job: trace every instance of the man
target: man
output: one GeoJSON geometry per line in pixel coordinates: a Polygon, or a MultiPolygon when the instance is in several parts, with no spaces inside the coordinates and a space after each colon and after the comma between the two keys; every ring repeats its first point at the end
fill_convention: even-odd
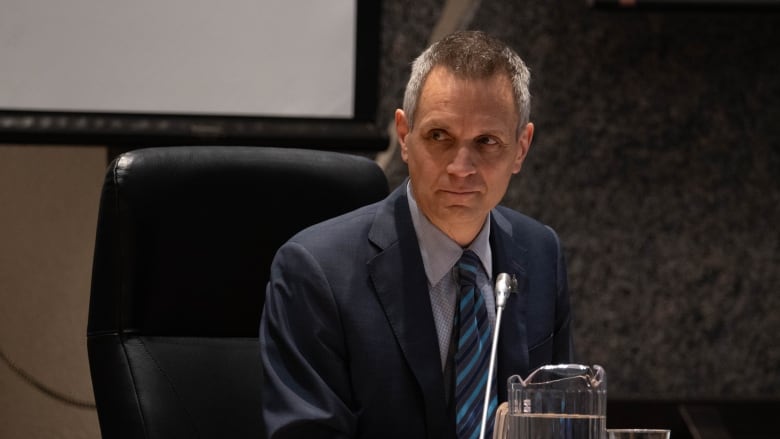
{"type": "Polygon", "coordinates": [[[485,391],[493,393],[488,415],[489,437],[496,404],[507,399],[506,381],[513,374],[525,375],[540,365],[571,361],[570,317],[565,267],[559,242],[553,230],[508,208],[496,207],[504,195],[512,175],[519,172],[531,145],[534,127],[529,121],[528,69],[510,48],[481,32],[459,32],[431,46],[414,62],[402,109],[396,111],[395,122],[403,160],[408,164],[409,179],[384,200],[312,227],[298,234],[280,249],[273,262],[260,333],[264,382],[264,419],[270,438],[449,438],[478,436],[485,391]],[[496,314],[492,283],[500,272],[517,277],[517,292],[508,299],[501,324],[494,383],[498,389],[486,390],[487,355],[496,314]],[[470,272],[473,279],[461,288],[470,272]]]}

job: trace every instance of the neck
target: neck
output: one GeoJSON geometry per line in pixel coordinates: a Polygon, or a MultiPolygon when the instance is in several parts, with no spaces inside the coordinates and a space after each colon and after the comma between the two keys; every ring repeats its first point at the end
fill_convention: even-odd
{"type": "Polygon", "coordinates": [[[483,219],[483,221],[479,223],[469,224],[433,224],[451,239],[459,245],[464,248],[468,247],[473,242],[484,226],[486,219],[483,219]]]}

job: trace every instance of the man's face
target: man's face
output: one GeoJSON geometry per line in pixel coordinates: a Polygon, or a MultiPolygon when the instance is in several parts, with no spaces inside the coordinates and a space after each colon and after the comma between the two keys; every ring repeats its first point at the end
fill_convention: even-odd
{"type": "Polygon", "coordinates": [[[396,126],[403,160],[408,164],[413,193],[420,209],[433,224],[461,245],[469,244],[479,231],[489,211],[500,202],[506,191],[511,175],[519,171],[530,146],[533,134],[533,125],[529,124],[518,131],[519,116],[515,107],[511,82],[505,74],[486,79],[474,80],[459,79],[444,67],[434,67],[426,79],[418,102],[413,129],[409,131],[409,122],[402,110],[396,110],[396,126]]]}

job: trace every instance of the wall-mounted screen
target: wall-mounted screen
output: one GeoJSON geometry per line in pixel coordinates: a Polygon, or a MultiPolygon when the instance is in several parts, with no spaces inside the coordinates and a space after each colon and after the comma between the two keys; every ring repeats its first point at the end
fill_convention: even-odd
{"type": "Polygon", "coordinates": [[[168,140],[173,137],[231,138],[242,144],[254,136],[261,142],[274,132],[308,130],[344,134],[357,127],[361,133],[373,120],[376,107],[379,22],[378,5],[354,0],[228,0],[218,2],[195,0],[138,0],[131,2],[112,0],[5,0],[0,24],[0,135],[77,135],[95,134],[102,142],[125,137],[168,140]]]}

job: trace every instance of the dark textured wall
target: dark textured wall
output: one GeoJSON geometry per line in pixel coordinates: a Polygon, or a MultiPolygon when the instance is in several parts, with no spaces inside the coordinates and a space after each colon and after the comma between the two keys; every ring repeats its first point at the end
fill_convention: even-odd
{"type": "MultiPolygon", "coordinates": [[[[534,144],[522,172],[512,182],[504,203],[552,225],[559,232],[566,248],[579,363],[602,364],[608,370],[610,396],[634,398],[779,398],[780,390],[780,122],[780,13],[598,11],[587,8],[584,0],[513,1],[487,0],[481,2],[469,28],[485,30],[511,43],[532,69],[534,144]]],[[[393,110],[400,104],[410,61],[425,45],[443,2],[384,1],[380,117],[390,122],[393,110]]],[[[407,174],[397,155],[386,169],[394,186],[407,174]]]]}

